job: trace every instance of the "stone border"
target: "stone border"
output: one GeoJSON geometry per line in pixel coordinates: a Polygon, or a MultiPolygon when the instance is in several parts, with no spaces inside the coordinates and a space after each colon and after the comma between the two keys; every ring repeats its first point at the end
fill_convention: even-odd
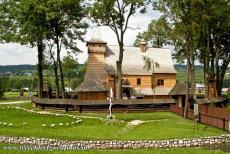
{"type": "Polygon", "coordinates": [[[205,137],[195,138],[185,139],[181,139],[159,140],[150,140],[130,141],[132,140],[126,141],[110,140],[98,141],[70,141],[66,140],[50,139],[45,138],[25,137],[14,137],[0,136],[0,143],[26,145],[43,147],[58,148],[65,147],[65,149],[119,149],[128,149],[149,148],[158,148],[162,149],[166,148],[187,147],[197,147],[214,145],[224,143],[230,143],[230,134],[226,135],[216,136],[205,137]]]}

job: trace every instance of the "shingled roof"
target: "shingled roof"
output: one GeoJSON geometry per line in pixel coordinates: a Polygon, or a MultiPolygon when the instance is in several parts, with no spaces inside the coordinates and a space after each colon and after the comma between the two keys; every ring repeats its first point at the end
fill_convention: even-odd
{"type": "Polygon", "coordinates": [[[98,92],[107,91],[109,90],[108,87],[104,86],[103,83],[95,80],[86,80],[80,84],[76,89],[76,92],[98,92]]]}
{"type": "MultiPolygon", "coordinates": [[[[124,75],[150,75],[152,74],[152,70],[146,71],[148,70],[144,69],[145,63],[142,56],[146,56],[152,59],[159,64],[159,68],[155,68],[155,73],[176,73],[173,63],[170,49],[154,48],[148,48],[146,52],[141,52],[141,49],[138,47],[124,47],[124,55],[123,59],[122,70],[124,75]]],[[[116,61],[118,60],[119,54],[119,46],[107,46],[106,57],[106,67],[107,73],[112,75],[117,73],[116,72],[116,61]]]]}
{"type": "Polygon", "coordinates": [[[94,29],[93,34],[90,40],[86,42],[88,43],[86,44],[87,46],[88,44],[89,43],[98,43],[103,44],[107,44],[107,42],[103,41],[101,37],[101,33],[100,33],[99,29],[95,28],[97,29],[94,29]]]}
{"type": "Polygon", "coordinates": [[[170,95],[186,95],[186,83],[183,81],[177,81],[176,85],[174,87],[169,94],[170,95]]]}

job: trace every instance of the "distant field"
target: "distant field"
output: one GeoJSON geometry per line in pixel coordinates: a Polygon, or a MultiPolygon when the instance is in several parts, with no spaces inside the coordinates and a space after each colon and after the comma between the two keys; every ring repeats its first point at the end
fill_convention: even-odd
{"type": "MultiPolygon", "coordinates": [[[[0,103],[3,102],[9,102],[22,101],[29,100],[29,92],[24,92],[24,96],[22,97],[20,96],[20,92],[5,92],[3,98],[0,99],[0,103]]],[[[34,92],[31,94],[35,95],[38,93],[34,92]]]]}
{"type": "MultiPolygon", "coordinates": [[[[185,82],[186,78],[186,65],[174,64],[176,65],[174,65],[177,72],[178,72],[177,75],[177,80],[184,80],[185,82]]],[[[199,83],[203,82],[203,66],[199,65],[194,67],[196,68],[195,69],[196,73],[195,71],[196,78],[196,82],[200,82],[199,83]]],[[[226,74],[229,74],[227,75],[225,75],[225,79],[230,79],[230,67],[226,72],[226,74]]]]}
{"type": "MultiPolygon", "coordinates": [[[[185,81],[186,79],[186,70],[185,72],[181,72],[181,71],[176,74],[176,79],[179,80],[185,81]]],[[[195,76],[196,80],[196,82],[201,83],[203,82],[203,73],[201,72],[196,72],[195,76]]]]}

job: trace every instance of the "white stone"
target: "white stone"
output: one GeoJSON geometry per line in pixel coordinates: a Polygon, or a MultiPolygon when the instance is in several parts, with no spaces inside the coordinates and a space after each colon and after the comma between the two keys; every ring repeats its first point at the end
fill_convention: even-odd
{"type": "Polygon", "coordinates": [[[183,144],[183,140],[179,140],[179,144],[183,144]]]}

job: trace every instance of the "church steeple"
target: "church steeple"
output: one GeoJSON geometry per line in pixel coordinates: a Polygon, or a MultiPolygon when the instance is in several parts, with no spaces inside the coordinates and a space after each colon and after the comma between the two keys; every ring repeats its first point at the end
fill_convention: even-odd
{"type": "Polygon", "coordinates": [[[87,42],[88,52],[89,57],[88,58],[87,67],[86,71],[85,80],[95,80],[105,83],[103,82],[107,82],[107,75],[105,65],[105,61],[106,45],[107,43],[101,39],[101,37],[99,29],[95,29],[93,33],[92,38],[87,42]]]}
{"type": "Polygon", "coordinates": [[[101,35],[99,29],[94,29],[93,35],[92,36],[90,40],[86,42],[88,43],[86,45],[88,48],[88,53],[103,53],[103,55],[106,51],[106,46],[107,42],[103,41],[101,37],[101,35]]]}

